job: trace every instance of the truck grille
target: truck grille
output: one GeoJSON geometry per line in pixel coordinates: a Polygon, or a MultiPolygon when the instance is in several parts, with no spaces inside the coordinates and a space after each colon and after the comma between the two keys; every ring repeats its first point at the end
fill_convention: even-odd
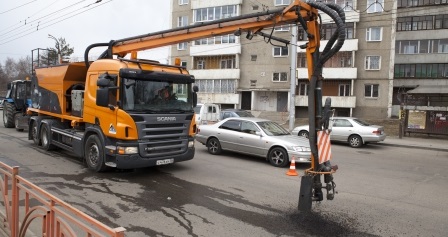
{"type": "Polygon", "coordinates": [[[138,115],[138,119],[134,119],[136,122],[140,140],[139,147],[141,157],[160,159],[162,156],[167,158],[187,152],[189,139],[188,138],[189,128],[192,116],[181,115],[169,116],[175,118],[174,121],[164,121],[162,122],[157,120],[158,115],[138,115]]]}

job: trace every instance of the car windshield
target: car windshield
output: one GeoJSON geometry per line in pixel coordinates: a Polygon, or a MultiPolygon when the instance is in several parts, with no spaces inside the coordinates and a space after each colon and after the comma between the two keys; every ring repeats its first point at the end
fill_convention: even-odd
{"type": "Polygon", "coordinates": [[[277,123],[272,121],[266,121],[262,122],[259,122],[257,123],[266,134],[270,136],[277,136],[286,135],[290,135],[290,134],[287,130],[277,123]]]}
{"type": "Polygon", "coordinates": [[[186,84],[168,82],[141,80],[123,78],[124,85],[122,99],[122,108],[127,111],[140,112],[152,112],[156,113],[161,112],[171,112],[175,113],[182,112],[192,112],[192,102],[190,85],[186,84]]]}
{"type": "Polygon", "coordinates": [[[240,117],[254,117],[250,112],[246,111],[235,111],[236,114],[240,117]]]}
{"type": "Polygon", "coordinates": [[[358,119],[353,119],[353,121],[362,126],[370,126],[370,124],[362,120],[358,119]]]}

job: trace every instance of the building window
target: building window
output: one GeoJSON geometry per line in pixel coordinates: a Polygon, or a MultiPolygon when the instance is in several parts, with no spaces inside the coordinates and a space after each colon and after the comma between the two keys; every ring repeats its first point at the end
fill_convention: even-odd
{"type": "Polygon", "coordinates": [[[367,0],[367,13],[370,13],[383,12],[384,0],[367,0]]]}
{"type": "Polygon", "coordinates": [[[401,8],[416,7],[422,6],[439,5],[444,5],[448,4],[448,1],[446,0],[398,0],[398,3],[397,8],[401,8]]]}
{"type": "Polygon", "coordinates": [[[378,98],[379,92],[379,85],[377,84],[366,84],[365,87],[365,97],[368,98],[378,98]]]}
{"type": "Polygon", "coordinates": [[[283,26],[278,26],[273,29],[276,31],[288,31],[290,30],[290,26],[288,25],[281,25],[283,26]]]}
{"type": "Polygon", "coordinates": [[[352,11],[353,9],[353,0],[322,0],[322,2],[327,3],[331,3],[339,5],[345,11],[352,11]]]}
{"type": "Polygon", "coordinates": [[[339,96],[350,96],[350,84],[340,84],[339,87],[339,96]]]}
{"type": "Polygon", "coordinates": [[[251,61],[257,61],[257,55],[251,55],[251,61]]]}
{"type": "Polygon", "coordinates": [[[222,6],[212,7],[197,9],[193,10],[194,20],[194,22],[200,22],[216,20],[232,17],[237,15],[237,5],[225,5],[227,6],[222,6]]]}
{"type": "Polygon", "coordinates": [[[235,68],[235,60],[233,59],[224,59],[222,60],[221,60],[220,64],[220,68],[223,69],[230,69],[235,68]]]}
{"type": "Polygon", "coordinates": [[[441,39],[437,40],[433,40],[434,49],[434,53],[448,53],[448,39],[441,39]]]}
{"type": "Polygon", "coordinates": [[[308,96],[309,86],[309,84],[307,83],[299,83],[299,93],[297,93],[301,96],[308,96]]]}
{"type": "Polygon", "coordinates": [[[435,16],[435,29],[448,29],[448,14],[443,14],[445,15],[439,15],[435,16]]]}
{"type": "Polygon", "coordinates": [[[187,26],[188,24],[188,16],[182,16],[178,17],[178,25],[176,26],[180,27],[187,26]]]}
{"type": "MultiPolygon", "coordinates": [[[[325,62],[324,67],[331,68],[337,68],[348,67],[352,67],[352,52],[350,51],[342,51],[338,52],[325,62]]],[[[306,60],[306,54],[302,53],[298,55],[300,56],[306,60]]],[[[299,62],[299,64],[302,64],[302,62],[299,62]]]]}
{"type": "Polygon", "coordinates": [[[189,2],[189,0],[179,0],[179,5],[187,5],[189,2]]]}
{"type": "Polygon", "coordinates": [[[446,79],[448,76],[448,63],[424,63],[422,64],[396,64],[394,67],[394,78],[431,78],[435,78],[446,79]]]}
{"type": "Polygon", "coordinates": [[[273,73],[273,81],[276,82],[286,82],[287,80],[287,73],[285,72],[275,72],[277,73],[273,73]]]}
{"type": "Polygon", "coordinates": [[[379,56],[366,56],[366,60],[365,69],[368,70],[379,70],[380,68],[380,61],[381,57],[379,56]]]}
{"type": "Polygon", "coordinates": [[[370,27],[372,28],[367,28],[366,33],[366,41],[381,41],[382,39],[382,27],[370,27]]]}
{"type": "Polygon", "coordinates": [[[291,0],[275,0],[275,4],[273,5],[277,6],[288,5],[291,3],[291,0]]]}
{"type": "Polygon", "coordinates": [[[236,42],[235,37],[236,36],[232,34],[228,34],[230,35],[219,36],[207,38],[196,40],[194,42],[195,45],[205,45],[222,44],[227,44],[234,43],[236,42]]]}
{"type": "Polygon", "coordinates": [[[205,69],[205,61],[203,60],[199,60],[198,59],[196,68],[199,69],[205,69]]]}
{"type": "Polygon", "coordinates": [[[236,80],[234,79],[218,79],[214,80],[210,79],[197,79],[196,81],[195,79],[195,84],[199,87],[199,91],[203,93],[235,93],[236,91],[235,86],[236,80]]]}
{"type": "Polygon", "coordinates": [[[274,47],[273,50],[273,56],[276,57],[284,57],[288,56],[288,47],[274,47]]]}
{"type": "Polygon", "coordinates": [[[183,43],[179,43],[177,47],[178,50],[186,50],[187,48],[187,42],[181,42],[183,43]]]}
{"type": "MultiPolygon", "coordinates": [[[[333,34],[337,31],[337,25],[333,23],[329,24],[323,24],[322,26],[322,30],[321,39],[324,40],[329,40],[333,34]]],[[[354,23],[352,22],[346,22],[345,28],[346,38],[347,39],[353,39],[354,37],[354,33],[353,35],[354,29],[354,23]]],[[[302,28],[300,26],[298,34],[300,36],[302,33],[303,37],[302,35],[303,38],[305,34],[302,28]]],[[[299,38],[299,40],[305,40],[304,38],[302,39],[299,38]]]]}
{"type": "Polygon", "coordinates": [[[187,61],[181,61],[181,65],[179,65],[186,68],[187,66],[187,61]]]}

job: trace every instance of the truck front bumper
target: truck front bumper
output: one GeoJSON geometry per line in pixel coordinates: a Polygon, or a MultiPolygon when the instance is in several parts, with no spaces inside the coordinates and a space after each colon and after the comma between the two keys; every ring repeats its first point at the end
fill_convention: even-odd
{"type": "Polygon", "coordinates": [[[115,163],[115,167],[121,169],[127,169],[142,168],[170,164],[189,160],[193,159],[195,153],[195,149],[194,147],[188,148],[186,152],[182,154],[173,156],[169,156],[156,158],[144,158],[138,154],[126,155],[121,155],[117,154],[114,156],[107,156],[106,164],[110,163],[115,163]]]}

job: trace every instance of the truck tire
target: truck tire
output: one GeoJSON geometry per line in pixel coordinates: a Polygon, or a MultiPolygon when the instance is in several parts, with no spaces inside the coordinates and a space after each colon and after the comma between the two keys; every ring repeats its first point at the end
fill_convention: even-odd
{"type": "Polygon", "coordinates": [[[22,132],[24,129],[20,127],[19,120],[21,115],[20,113],[16,113],[14,116],[14,121],[15,127],[17,131],[22,132]]]}
{"type": "Polygon", "coordinates": [[[35,145],[40,146],[41,144],[40,139],[38,135],[38,122],[36,121],[32,121],[31,133],[32,139],[35,145]]]}
{"type": "Polygon", "coordinates": [[[42,148],[47,151],[54,150],[55,146],[51,144],[51,132],[49,126],[46,124],[44,122],[41,126],[41,130],[40,134],[41,138],[42,148]]]}
{"type": "Polygon", "coordinates": [[[15,124],[14,123],[14,116],[15,112],[16,112],[13,104],[5,101],[4,109],[3,114],[3,122],[5,127],[8,128],[14,128],[15,124]]]}
{"type": "Polygon", "coordinates": [[[101,172],[106,170],[107,168],[104,161],[104,155],[105,157],[104,149],[102,145],[100,140],[97,135],[90,135],[87,139],[85,145],[84,155],[88,168],[96,172],[101,172]]]}

